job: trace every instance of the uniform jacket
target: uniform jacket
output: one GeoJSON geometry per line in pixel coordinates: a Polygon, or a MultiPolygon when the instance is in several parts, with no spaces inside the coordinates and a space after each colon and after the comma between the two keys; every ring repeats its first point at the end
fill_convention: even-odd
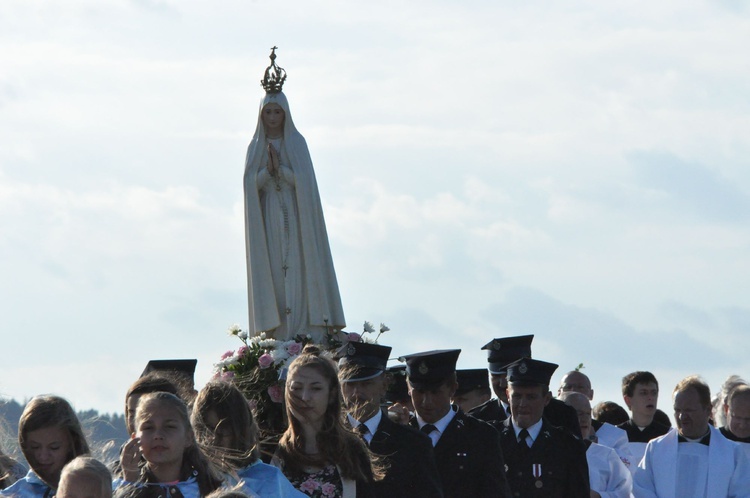
{"type": "Polygon", "coordinates": [[[506,464],[508,481],[514,496],[526,498],[547,497],[572,498],[589,498],[590,494],[586,449],[582,441],[577,439],[566,430],[555,426],[544,420],[539,435],[530,448],[523,453],[510,420],[503,422],[501,434],[501,444],[506,464]]]}
{"type": "MultiPolygon", "coordinates": [[[[544,410],[544,417],[553,425],[566,428],[576,437],[580,437],[580,425],[579,425],[576,411],[571,407],[559,400],[552,398],[544,410]]],[[[498,399],[494,398],[470,410],[469,414],[481,420],[491,423],[501,430],[501,422],[508,418],[503,406],[498,399]]]]}
{"type": "MultiPolygon", "coordinates": [[[[459,409],[438,441],[434,449],[435,458],[445,498],[498,498],[511,496],[504,470],[505,466],[502,451],[500,447],[498,431],[490,425],[469,415],[459,409]]],[[[411,423],[416,427],[416,418],[411,423]]]]}
{"type": "Polygon", "coordinates": [[[373,497],[394,498],[442,498],[443,494],[430,438],[414,428],[393,422],[384,411],[377,429],[369,445],[372,452],[385,458],[388,466],[384,480],[371,485],[373,497]]]}

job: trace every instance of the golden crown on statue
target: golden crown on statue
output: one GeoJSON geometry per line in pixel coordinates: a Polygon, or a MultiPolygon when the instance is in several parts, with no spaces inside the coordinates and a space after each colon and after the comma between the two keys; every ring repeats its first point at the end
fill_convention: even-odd
{"type": "Polygon", "coordinates": [[[270,55],[271,63],[265,71],[263,80],[261,80],[261,84],[267,93],[275,94],[276,93],[280,93],[287,76],[285,70],[277,65],[275,61],[276,57],[275,51],[278,47],[274,46],[270,55]]]}

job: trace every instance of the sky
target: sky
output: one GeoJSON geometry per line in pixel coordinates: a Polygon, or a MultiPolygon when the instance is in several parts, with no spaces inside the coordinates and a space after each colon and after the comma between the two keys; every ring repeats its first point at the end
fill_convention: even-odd
{"type": "Polygon", "coordinates": [[[393,357],[433,349],[462,348],[458,368],[483,368],[487,359],[480,347],[495,337],[534,334],[533,356],[560,364],[552,382],[582,362],[594,386],[596,401],[621,401],[620,380],[628,371],[651,370],[662,383],[659,407],[671,413],[669,392],[684,375],[701,374],[715,391],[731,373],[750,378],[747,334],[750,327],[750,92],[750,3],[746,1],[471,1],[413,0],[409,2],[122,0],[6,0],[0,3],[0,329],[3,355],[0,396],[22,400],[43,392],[63,395],[77,408],[121,413],[126,390],[153,358],[198,358],[197,387],[206,382],[222,353],[241,344],[225,332],[233,323],[247,329],[242,178],[246,149],[254,131],[270,46],[279,46],[277,63],[289,73],[284,89],[297,128],[306,138],[314,164],[349,332],[360,332],[365,319],[391,328],[378,342],[393,346],[393,357]]]}

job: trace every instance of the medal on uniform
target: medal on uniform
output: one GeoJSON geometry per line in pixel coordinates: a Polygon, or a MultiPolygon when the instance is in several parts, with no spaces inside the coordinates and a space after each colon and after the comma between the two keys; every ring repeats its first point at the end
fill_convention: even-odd
{"type": "Polygon", "coordinates": [[[536,488],[541,488],[543,487],[543,483],[541,479],[542,473],[542,469],[541,464],[532,464],[532,473],[534,477],[536,480],[534,484],[536,488]]]}

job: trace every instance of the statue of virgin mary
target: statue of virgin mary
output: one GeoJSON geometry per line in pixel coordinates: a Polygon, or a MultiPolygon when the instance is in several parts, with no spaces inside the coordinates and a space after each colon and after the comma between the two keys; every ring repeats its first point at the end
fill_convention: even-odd
{"type": "Polygon", "coordinates": [[[257,126],[247,153],[244,178],[245,230],[248,283],[249,331],[252,336],[265,331],[266,336],[288,341],[298,335],[310,335],[317,344],[323,342],[327,331],[335,332],[344,328],[345,321],[316,180],[310,155],[305,140],[294,125],[286,96],[280,91],[287,74],[275,64],[275,46],[270,56],[272,61],[262,82],[266,93],[260,104],[257,126]]]}

